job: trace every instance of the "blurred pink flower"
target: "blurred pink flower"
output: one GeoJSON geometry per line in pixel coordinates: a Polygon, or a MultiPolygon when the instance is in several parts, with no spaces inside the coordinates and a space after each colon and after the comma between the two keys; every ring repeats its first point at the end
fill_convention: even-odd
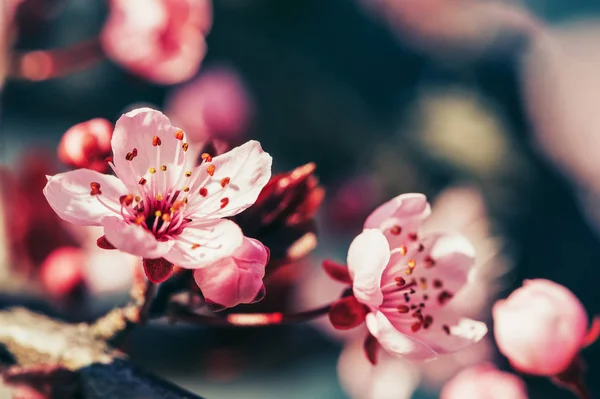
{"type": "Polygon", "coordinates": [[[206,51],[205,37],[212,25],[212,6],[210,0],[111,0],[109,17],[103,30],[101,39],[105,51],[109,57],[133,73],[151,81],[162,84],[174,84],[190,79],[197,71],[206,51]]]}
{"type": "Polygon", "coordinates": [[[270,177],[271,157],[263,151],[258,142],[251,141],[213,159],[207,154],[200,165],[186,171],[186,151],[188,147],[184,132],[172,126],[168,118],[158,111],[144,108],[126,113],[117,121],[111,143],[114,155],[112,167],[118,177],[103,174],[87,169],[81,169],[49,177],[44,192],[49,204],[62,219],[80,226],[103,226],[105,245],[144,258],[144,269],[149,279],[156,282],[164,281],[173,270],[173,264],[186,268],[196,269],[231,255],[243,243],[243,233],[235,223],[224,218],[236,215],[253,204],[270,177]]]}
{"type": "Polygon", "coordinates": [[[600,117],[596,105],[600,99],[600,79],[597,72],[597,66],[600,62],[600,51],[598,44],[600,37],[600,20],[587,19],[583,21],[574,21],[564,26],[549,29],[543,34],[538,35],[523,60],[521,71],[521,82],[526,105],[532,127],[534,143],[542,150],[542,154],[551,160],[575,185],[585,211],[597,233],[600,231],[600,215],[597,204],[600,197],[600,158],[595,155],[600,149],[600,117]]]}
{"type": "Polygon", "coordinates": [[[344,276],[343,269],[332,264],[326,266],[326,271],[335,279],[352,283],[354,296],[343,298],[331,307],[330,320],[339,329],[353,328],[366,318],[366,325],[371,335],[389,352],[413,359],[429,359],[441,354],[454,352],[467,347],[480,340],[487,332],[486,324],[469,319],[444,307],[467,282],[467,277],[473,263],[474,249],[467,239],[460,235],[439,233],[420,238],[417,232],[422,222],[431,212],[425,196],[421,194],[403,194],[377,208],[366,220],[363,232],[351,243],[348,254],[348,275],[344,276]]]}
{"type": "Polygon", "coordinates": [[[16,35],[14,31],[16,30],[13,24],[16,11],[23,1],[24,0],[4,0],[0,6],[0,89],[2,88],[9,65],[11,48],[16,35]]]}
{"type": "Polygon", "coordinates": [[[54,298],[61,298],[67,296],[83,283],[84,280],[83,265],[85,261],[85,253],[81,248],[75,247],[59,247],[46,257],[41,266],[41,282],[47,293],[54,298]]]}
{"type": "Polygon", "coordinates": [[[251,117],[253,104],[249,94],[243,82],[239,76],[232,68],[222,67],[212,67],[202,72],[198,78],[174,90],[167,100],[166,113],[176,124],[186,131],[189,140],[195,142],[202,142],[209,138],[231,141],[240,140],[248,127],[251,117]]]}
{"type": "Polygon", "coordinates": [[[364,220],[369,214],[372,209],[381,201],[383,193],[382,186],[375,176],[367,174],[362,174],[342,181],[342,184],[334,191],[329,199],[326,203],[327,209],[325,216],[329,221],[330,228],[332,227],[337,230],[346,231],[356,228],[360,228],[364,220]]]}
{"type": "Polygon", "coordinates": [[[337,368],[341,386],[345,393],[353,399],[410,399],[419,382],[418,368],[412,363],[398,358],[384,352],[380,354],[377,365],[372,365],[364,355],[362,343],[360,340],[354,340],[345,346],[339,358],[337,368]]]}
{"type": "Polygon", "coordinates": [[[489,399],[526,399],[528,398],[524,382],[516,376],[512,374],[497,370],[492,364],[485,364],[466,369],[460,373],[444,386],[441,392],[440,399],[462,399],[466,398],[489,399]]]}
{"type": "Polygon", "coordinates": [[[495,338],[501,353],[505,355],[513,366],[523,372],[536,375],[553,376],[566,370],[571,364],[582,348],[589,343],[587,334],[588,318],[584,308],[575,295],[565,287],[551,281],[542,279],[526,280],[522,287],[514,291],[507,299],[498,301],[493,307],[494,329],[495,338]]]}
{"type": "Polygon", "coordinates": [[[100,118],[96,118],[75,125],[66,131],[62,137],[58,147],[58,158],[65,164],[71,167],[78,168],[88,168],[99,172],[103,172],[109,167],[104,159],[111,154],[111,147],[110,143],[113,130],[113,126],[109,121],[100,118]]]}
{"type": "Polygon", "coordinates": [[[194,270],[194,278],[207,302],[222,307],[232,307],[242,303],[251,303],[261,299],[264,295],[263,278],[265,274],[265,269],[269,256],[268,249],[258,240],[245,237],[242,245],[236,250],[232,256],[219,260],[206,267],[194,270]]]}
{"type": "Polygon", "coordinates": [[[0,229],[10,233],[0,237],[7,250],[7,262],[10,266],[9,275],[21,280],[30,288],[38,288],[32,282],[40,284],[46,293],[51,295],[54,299],[74,299],[70,294],[83,285],[86,291],[95,295],[123,291],[130,285],[132,273],[130,267],[139,262],[133,256],[115,251],[102,251],[95,244],[99,231],[90,232],[88,228],[72,225],[61,220],[48,204],[42,193],[43,188],[47,181],[46,175],[56,172],[50,158],[52,154],[29,149],[29,155],[20,157],[15,172],[0,170],[0,229]],[[63,259],[68,261],[64,267],[60,266],[63,259]],[[65,252],[65,247],[72,250],[65,252]]]}
{"type": "Polygon", "coordinates": [[[503,40],[521,36],[525,37],[531,35],[537,28],[537,24],[527,11],[516,5],[506,1],[490,0],[457,0],[453,1],[441,0],[359,0],[366,8],[385,19],[401,40],[410,45],[429,50],[437,55],[442,54],[454,56],[480,53],[495,46],[503,40]]]}

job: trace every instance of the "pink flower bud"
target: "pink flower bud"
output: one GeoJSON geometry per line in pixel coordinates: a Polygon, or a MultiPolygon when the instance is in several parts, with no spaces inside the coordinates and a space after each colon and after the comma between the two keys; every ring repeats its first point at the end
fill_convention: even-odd
{"type": "Polygon", "coordinates": [[[509,373],[500,371],[488,364],[481,365],[469,368],[461,372],[445,385],[440,394],[440,399],[463,399],[467,398],[490,399],[527,399],[525,384],[516,376],[509,373]]]}
{"type": "Polygon", "coordinates": [[[59,298],[69,294],[84,280],[83,271],[82,267],[85,261],[83,250],[73,247],[60,247],[52,252],[46,258],[42,264],[41,269],[41,281],[46,291],[50,296],[59,298]]]}
{"type": "Polygon", "coordinates": [[[77,124],[66,131],[61,140],[58,149],[58,155],[61,161],[67,165],[76,168],[87,168],[102,172],[106,170],[105,158],[111,154],[111,145],[110,143],[113,130],[113,126],[108,120],[97,118],[77,124]]]}
{"type": "Polygon", "coordinates": [[[564,371],[571,363],[585,343],[588,320],[584,307],[573,293],[563,286],[548,280],[536,279],[526,281],[522,287],[514,291],[507,299],[498,301],[493,307],[494,329],[496,339],[499,349],[509,360],[513,367],[530,374],[551,376],[564,371]]]}

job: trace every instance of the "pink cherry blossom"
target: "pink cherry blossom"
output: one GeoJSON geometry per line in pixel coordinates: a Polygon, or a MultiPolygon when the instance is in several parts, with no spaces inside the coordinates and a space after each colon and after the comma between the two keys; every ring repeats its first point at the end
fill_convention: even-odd
{"type": "Polygon", "coordinates": [[[223,66],[218,67],[212,67],[202,72],[199,77],[173,91],[167,100],[166,111],[167,115],[187,133],[190,141],[201,142],[208,138],[228,140],[239,140],[247,128],[251,117],[253,104],[249,94],[243,82],[235,70],[223,66]]]}
{"type": "Polygon", "coordinates": [[[111,147],[110,141],[113,129],[113,125],[107,120],[100,118],[96,118],[91,120],[77,124],[66,131],[61,139],[58,148],[58,155],[60,160],[67,165],[77,168],[87,168],[102,172],[107,168],[105,158],[110,155],[111,147]]]}
{"type": "Polygon", "coordinates": [[[514,291],[507,299],[498,301],[493,307],[494,333],[499,349],[509,360],[513,367],[530,374],[550,376],[561,373],[568,368],[587,341],[588,318],[583,306],[574,294],[565,287],[551,281],[542,279],[526,280],[522,287],[514,291]]]}
{"type": "Polygon", "coordinates": [[[265,266],[268,261],[269,253],[265,246],[257,240],[245,237],[241,246],[235,251],[233,255],[215,262],[209,266],[194,271],[194,277],[207,302],[224,307],[232,307],[242,303],[251,303],[261,299],[264,295],[263,279],[265,272],[265,266]]]}
{"type": "Polygon", "coordinates": [[[111,0],[109,17],[102,33],[102,44],[108,56],[132,72],[146,79],[162,84],[173,84],[187,80],[193,76],[198,69],[206,51],[205,37],[212,25],[212,6],[210,0],[111,0]]]}
{"type": "Polygon", "coordinates": [[[538,24],[525,9],[506,1],[490,0],[457,0],[453,1],[439,0],[358,0],[367,8],[385,20],[397,34],[400,39],[407,42],[407,44],[431,51],[437,56],[444,55],[453,57],[479,54],[490,48],[496,48],[507,39],[529,36],[538,29],[538,24]]]}
{"type": "MultiPolygon", "coordinates": [[[[438,233],[419,237],[418,231],[421,224],[431,211],[424,194],[405,194],[397,197],[377,208],[366,220],[363,231],[350,245],[347,262],[354,295],[357,301],[365,307],[367,328],[384,349],[392,353],[414,359],[429,359],[441,354],[458,351],[480,340],[487,332],[486,324],[466,318],[445,306],[467,282],[474,258],[474,249],[466,238],[458,234],[438,233]]],[[[359,321],[350,321],[351,316],[361,317],[359,307],[344,298],[339,306],[347,302],[346,317],[339,328],[349,328],[359,321]]],[[[335,325],[336,319],[332,313],[342,312],[335,304],[330,316],[335,325]]],[[[327,271],[333,276],[332,270],[327,271]]]]}
{"type": "Polygon", "coordinates": [[[61,298],[72,292],[84,282],[84,275],[82,267],[85,261],[85,253],[82,249],[75,247],[61,247],[56,249],[46,257],[41,266],[40,275],[41,281],[47,293],[55,298],[61,298]]]}
{"type": "Polygon", "coordinates": [[[440,399],[463,399],[467,398],[488,399],[528,399],[524,382],[519,378],[512,374],[498,370],[490,364],[484,364],[478,366],[472,367],[461,372],[445,385],[440,394],[440,399]]]}
{"type": "Polygon", "coordinates": [[[375,365],[371,364],[364,355],[362,342],[357,339],[345,345],[338,360],[337,369],[341,387],[348,396],[353,399],[410,399],[419,382],[419,374],[417,366],[413,363],[383,352],[379,357],[379,362],[375,365]]]}
{"type": "Polygon", "coordinates": [[[272,159],[254,140],[214,158],[205,153],[201,165],[187,168],[186,155],[188,145],[184,132],[172,125],[167,117],[157,110],[142,108],[126,113],[117,121],[111,143],[114,157],[110,165],[116,176],[106,175],[87,169],[80,169],[48,177],[44,193],[51,207],[64,220],[81,226],[103,226],[104,240],[121,251],[143,257],[146,274],[153,281],[162,281],[170,275],[164,271],[175,264],[181,267],[194,269],[205,266],[231,255],[243,242],[243,233],[235,223],[224,218],[236,215],[253,204],[270,177],[272,159]]]}

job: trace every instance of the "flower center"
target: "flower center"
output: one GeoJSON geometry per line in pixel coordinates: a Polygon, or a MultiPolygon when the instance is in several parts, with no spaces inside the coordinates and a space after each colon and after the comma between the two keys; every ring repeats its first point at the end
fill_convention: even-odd
{"type": "MultiPolygon", "coordinates": [[[[399,236],[406,234],[403,238],[404,243],[390,252],[398,258],[392,278],[381,289],[390,299],[387,305],[392,311],[410,317],[412,321],[410,327],[413,334],[422,329],[427,330],[434,324],[434,317],[430,314],[426,314],[428,302],[432,300],[437,302],[438,306],[442,307],[453,297],[453,293],[445,288],[441,276],[432,276],[430,270],[436,266],[436,262],[427,252],[425,246],[420,240],[416,233],[404,232],[402,226],[397,225],[390,227],[389,234],[399,236]]],[[[446,334],[450,333],[448,325],[438,325],[446,334]]]]}
{"type": "MultiPolygon", "coordinates": [[[[177,143],[174,163],[162,164],[161,151],[162,139],[157,136],[152,136],[152,146],[156,152],[156,167],[150,167],[143,177],[136,173],[132,163],[138,155],[138,148],[134,148],[124,156],[130,171],[126,176],[120,176],[113,163],[109,164],[117,176],[129,187],[136,187],[136,195],[129,193],[119,197],[120,210],[103,198],[100,183],[90,182],[90,195],[95,196],[102,205],[114,212],[121,215],[127,224],[136,224],[148,230],[160,241],[165,241],[181,234],[185,227],[192,223],[202,223],[203,217],[226,207],[230,200],[225,195],[230,186],[231,179],[227,176],[219,178],[215,177],[216,166],[212,163],[212,157],[206,153],[201,155],[202,163],[193,171],[184,171],[182,167],[177,166],[181,151],[186,152],[189,144],[183,142],[184,134],[179,130],[173,135],[177,143]],[[130,181],[125,181],[122,177],[128,177],[130,181]],[[179,168],[174,174],[172,168],[179,168]],[[201,211],[207,208],[208,212],[201,211]]],[[[200,245],[196,243],[189,243],[194,248],[200,245]]]]}

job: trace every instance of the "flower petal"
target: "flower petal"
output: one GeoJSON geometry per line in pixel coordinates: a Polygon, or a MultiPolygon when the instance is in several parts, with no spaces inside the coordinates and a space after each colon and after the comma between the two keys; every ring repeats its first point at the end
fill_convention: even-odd
{"type": "Polygon", "coordinates": [[[80,169],[47,177],[48,181],[43,191],[48,202],[54,211],[64,220],[77,225],[88,226],[101,226],[103,217],[119,215],[118,211],[120,207],[118,200],[119,196],[127,192],[126,187],[115,176],[105,175],[86,169],[80,169]],[[96,196],[91,195],[90,182],[100,183],[101,196],[103,202],[113,207],[114,211],[102,204],[96,196]]]}
{"type": "Polygon", "coordinates": [[[169,253],[163,257],[172,262],[176,265],[185,268],[196,269],[207,265],[232,255],[236,249],[242,245],[244,236],[238,225],[231,221],[227,220],[218,220],[202,226],[186,227],[181,234],[177,236],[172,240],[175,243],[169,253]]]}
{"type": "Polygon", "coordinates": [[[258,295],[263,291],[263,279],[265,272],[265,266],[268,261],[268,250],[257,240],[245,237],[243,243],[232,256],[219,260],[210,265],[194,270],[194,276],[195,280],[207,301],[225,307],[232,307],[242,303],[250,303],[255,302],[258,295]]]}
{"type": "Polygon", "coordinates": [[[147,230],[140,226],[133,224],[128,224],[120,217],[105,217],[102,222],[106,238],[113,246],[122,251],[134,255],[152,259],[159,258],[166,254],[170,250],[173,245],[173,240],[165,241],[157,241],[154,236],[147,230]]]}
{"type": "Polygon", "coordinates": [[[213,219],[233,216],[253,205],[261,191],[271,177],[271,171],[272,159],[270,155],[262,150],[260,143],[256,141],[250,141],[233,149],[226,153],[213,158],[211,162],[200,166],[199,176],[194,185],[189,189],[196,194],[201,188],[206,189],[207,197],[196,195],[190,199],[189,208],[196,207],[204,219],[213,219]],[[214,169],[210,177],[207,171],[209,167],[214,169]],[[202,184],[207,179],[207,183],[202,184]]]}
{"type": "Polygon", "coordinates": [[[383,300],[383,295],[381,289],[381,280],[383,272],[390,258],[390,252],[387,241],[382,232],[376,229],[366,229],[354,239],[350,246],[347,259],[348,266],[353,282],[353,288],[354,294],[359,301],[370,306],[377,306],[381,304],[383,300]]]}
{"type": "Polygon", "coordinates": [[[161,165],[168,165],[172,173],[174,168],[181,168],[184,162],[184,151],[180,148],[178,153],[178,149],[185,141],[185,134],[182,140],[178,140],[174,135],[179,129],[173,126],[168,118],[159,111],[148,108],[140,108],[129,112],[120,117],[116,124],[111,143],[114,155],[113,160],[116,172],[120,178],[133,192],[137,191],[139,179],[146,175],[150,168],[160,169],[161,165]],[[134,152],[135,148],[137,155],[130,161],[126,160],[128,153],[134,152]],[[154,145],[153,140],[155,136],[159,138],[160,145],[154,145]]]}
{"type": "Polygon", "coordinates": [[[417,360],[422,360],[435,358],[437,354],[432,348],[399,332],[390,322],[382,312],[378,311],[377,312],[368,314],[366,318],[366,324],[369,331],[377,340],[385,350],[393,354],[417,360]]]}
{"type": "Polygon", "coordinates": [[[364,228],[377,228],[384,232],[390,244],[390,248],[396,247],[400,244],[406,242],[408,237],[417,233],[419,227],[422,221],[430,215],[431,211],[430,206],[425,195],[417,193],[401,194],[375,209],[365,221],[364,228]]]}
{"type": "Polygon", "coordinates": [[[442,354],[455,352],[465,348],[481,340],[487,334],[487,328],[484,323],[462,317],[452,312],[440,310],[431,314],[433,321],[427,328],[420,328],[414,331],[408,326],[399,331],[381,311],[367,315],[366,323],[369,330],[387,351],[402,356],[420,360],[432,359],[442,354]]]}

